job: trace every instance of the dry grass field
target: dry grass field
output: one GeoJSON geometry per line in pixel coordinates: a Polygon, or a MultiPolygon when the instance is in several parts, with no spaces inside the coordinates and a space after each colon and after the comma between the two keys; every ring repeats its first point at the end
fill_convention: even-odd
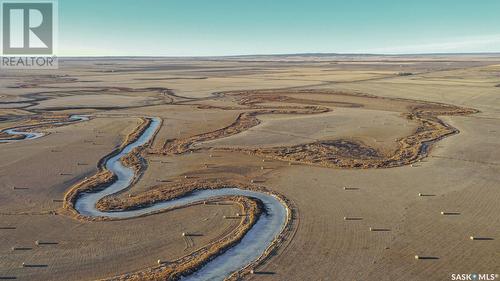
{"type": "MultiPolygon", "coordinates": [[[[242,278],[248,280],[449,280],[452,273],[500,273],[500,86],[500,56],[487,55],[425,56],[304,56],[297,55],[212,58],[128,58],[62,59],[59,70],[19,72],[1,70],[0,76],[0,130],[30,124],[30,130],[45,133],[41,138],[0,144],[0,279],[27,280],[96,280],[154,271],[158,260],[175,261],[209,245],[215,245],[230,233],[241,231],[242,219],[223,219],[242,211],[235,199],[219,198],[220,204],[196,205],[126,220],[96,221],[78,219],[63,208],[63,198],[72,187],[98,172],[101,159],[120,146],[141,123],[144,117],[159,117],[163,121],[151,143],[136,154],[141,160],[135,182],[130,189],[100,201],[105,208],[120,208],[167,198],[185,188],[221,181],[247,188],[257,184],[288,199],[294,215],[286,237],[270,256],[242,278]],[[54,117],[63,118],[74,114],[89,115],[91,120],[52,126],[54,117]],[[201,234],[187,240],[180,234],[184,232],[201,234]],[[51,242],[39,246],[34,241],[51,242]]],[[[10,136],[0,133],[0,140],[10,136]]]]}

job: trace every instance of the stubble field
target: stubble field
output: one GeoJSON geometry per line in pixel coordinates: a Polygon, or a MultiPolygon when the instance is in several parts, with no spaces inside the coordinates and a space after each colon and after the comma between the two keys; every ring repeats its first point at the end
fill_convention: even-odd
{"type": "MultiPolygon", "coordinates": [[[[266,260],[252,267],[255,274],[242,274],[242,279],[257,280],[449,280],[452,273],[500,273],[500,98],[500,56],[463,56],[402,57],[288,56],[267,57],[66,59],[60,63],[60,69],[52,72],[1,72],[0,77],[0,130],[23,126],[46,135],[36,139],[0,143],[0,277],[22,280],[92,280],[119,277],[124,279],[129,272],[150,280],[162,275],[145,274],[158,269],[157,259],[173,263],[182,257],[196,258],[192,253],[208,245],[218,246],[223,238],[243,230],[245,218],[226,219],[242,211],[242,203],[234,198],[219,198],[211,204],[196,205],[126,220],[87,220],[74,216],[65,196],[80,183],[99,171],[101,159],[122,145],[147,117],[160,117],[162,122],[152,141],[135,155],[139,161],[134,184],[126,190],[100,201],[101,208],[124,209],[181,195],[186,190],[230,186],[274,192],[286,199],[293,214],[284,238],[266,260]],[[69,122],[57,125],[54,120],[65,120],[73,114],[90,116],[90,121],[69,122]],[[199,233],[186,239],[181,233],[199,233]],[[36,240],[51,243],[37,245],[36,240]],[[416,255],[430,259],[415,259],[416,255]]],[[[0,140],[23,137],[0,133],[0,140]]],[[[181,266],[170,270],[186,270],[181,266]]]]}

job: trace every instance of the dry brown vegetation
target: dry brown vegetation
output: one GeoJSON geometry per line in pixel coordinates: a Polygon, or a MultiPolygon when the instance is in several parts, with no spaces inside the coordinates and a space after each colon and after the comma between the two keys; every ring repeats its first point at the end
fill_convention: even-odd
{"type": "MultiPolygon", "coordinates": [[[[213,258],[240,241],[257,220],[262,210],[262,203],[256,199],[252,199],[240,196],[225,196],[205,201],[204,204],[208,204],[223,200],[238,204],[243,214],[240,225],[236,228],[230,234],[183,257],[174,261],[134,273],[121,275],[108,280],[177,280],[180,276],[194,271],[213,258]]],[[[102,211],[113,211],[128,210],[146,207],[160,201],[171,200],[188,194],[197,190],[208,189],[235,188],[235,187],[272,193],[285,204],[291,204],[284,197],[261,186],[255,186],[232,180],[222,181],[224,180],[214,180],[196,181],[198,180],[180,182],[173,184],[156,186],[151,191],[143,193],[137,196],[131,196],[124,200],[114,196],[105,197],[98,202],[96,207],[102,211]]],[[[103,163],[110,157],[131,143],[138,139],[151,123],[150,119],[143,118],[141,124],[131,133],[127,136],[123,144],[116,150],[101,160],[99,164],[100,170],[97,174],[74,185],[65,195],[62,213],[80,220],[98,221],[103,220],[114,220],[107,217],[87,217],[80,214],[75,210],[75,203],[81,193],[95,191],[105,188],[116,180],[116,176],[103,167],[103,163]]],[[[126,166],[133,167],[136,171],[135,180],[145,167],[141,154],[146,147],[142,146],[135,149],[120,159],[126,166]]],[[[291,217],[289,218],[282,234],[274,240],[268,251],[251,264],[256,265],[263,262],[273,248],[278,247],[290,230],[291,217]]],[[[199,203],[193,203],[185,206],[163,210],[162,212],[188,207],[199,203]]],[[[249,274],[248,270],[242,269],[239,274],[249,274]]]]}
{"type": "Polygon", "coordinates": [[[363,103],[372,102],[371,100],[384,100],[387,104],[394,103],[403,109],[402,117],[418,123],[418,127],[412,135],[397,139],[398,149],[389,155],[358,141],[347,139],[332,139],[293,146],[251,149],[247,148],[218,148],[219,150],[240,151],[264,157],[285,161],[329,167],[352,168],[388,168],[411,164],[425,158],[433,143],[447,136],[457,133],[457,129],[439,119],[438,116],[457,116],[477,113],[477,110],[438,103],[400,99],[381,98],[365,94],[310,90],[280,91],[264,90],[227,93],[229,97],[236,98],[239,105],[245,105],[251,111],[241,113],[235,121],[230,125],[215,131],[193,136],[183,139],[167,140],[163,150],[163,154],[181,154],[195,149],[193,145],[200,142],[222,138],[237,134],[256,126],[260,123],[257,115],[272,114],[315,114],[328,112],[332,109],[325,106],[348,107],[364,107],[363,103]],[[258,105],[270,102],[281,102],[303,104],[310,104],[302,107],[285,105],[270,109],[252,110],[256,108],[269,108],[270,106],[258,105]],[[315,96],[342,97],[348,101],[323,100],[315,99],[315,96]],[[309,98],[302,98],[294,96],[307,94],[309,98]]]}
{"type": "MultiPolygon", "coordinates": [[[[229,148],[225,150],[240,151],[275,159],[331,167],[354,168],[385,168],[410,164],[426,156],[432,143],[459,131],[440,120],[437,116],[444,115],[462,115],[474,113],[475,110],[437,103],[395,99],[395,101],[403,103],[408,112],[401,113],[404,117],[419,124],[413,135],[398,139],[399,147],[393,155],[385,155],[375,149],[358,142],[342,139],[325,141],[289,147],[282,147],[266,149],[241,149],[229,148]]],[[[232,97],[239,97],[238,104],[246,106],[252,111],[242,112],[232,124],[217,130],[183,139],[167,140],[162,154],[181,154],[193,150],[192,145],[199,142],[235,135],[259,124],[258,114],[316,114],[331,111],[324,104],[348,107],[363,107],[362,103],[335,101],[323,102],[312,99],[296,98],[271,91],[252,91],[241,93],[227,93],[232,97]],[[313,104],[306,106],[284,106],[272,109],[260,104],[273,101],[304,104],[313,104]]],[[[229,179],[211,179],[195,180],[184,180],[155,186],[149,191],[123,198],[115,196],[109,196],[100,200],[96,207],[103,211],[111,210],[120,211],[146,207],[161,201],[174,199],[202,189],[211,189],[237,187],[268,192],[265,188],[247,184],[229,179]]],[[[250,224],[243,224],[231,237],[203,248],[175,262],[138,272],[117,277],[118,280],[153,280],[176,279],[181,274],[191,272],[211,258],[239,241],[253,223],[253,218],[250,224]]],[[[144,150],[137,148],[121,160],[124,164],[134,167],[138,171],[143,167],[140,154],[144,150]]],[[[348,96],[364,99],[381,99],[370,95],[324,92],[320,91],[304,91],[310,95],[320,94],[348,96]]],[[[246,208],[245,213],[258,215],[257,208],[246,208]]],[[[248,273],[250,266],[235,274],[232,278],[248,273]]],[[[269,255],[265,254],[257,262],[265,259],[269,255]]],[[[305,92],[292,92],[286,94],[302,94],[305,92]]],[[[137,131],[144,131],[144,126],[140,126],[137,131]]],[[[131,134],[135,137],[126,139],[136,139],[138,134],[131,134]]],[[[231,107],[224,110],[232,110],[239,109],[231,107]]],[[[237,202],[244,200],[240,197],[237,202]]]]}
{"type": "Polygon", "coordinates": [[[143,158],[140,156],[141,150],[140,148],[136,148],[128,154],[122,157],[120,160],[124,166],[134,168],[134,170],[139,171],[140,171],[144,164],[143,158]]]}
{"type": "Polygon", "coordinates": [[[324,113],[330,111],[326,108],[312,107],[308,107],[304,108],[274,109],[264,109],[256,111],[241,113],[231,125],[218,130],[194,136],[184,139],[177,139],[167,140],[161,153],[166,154],[182,154],[195,149],[191,147],[194,144],[199,142],[217,139],[237,134],[259,124],[258,115],[269,114],[313,114],[324,113]]]}
{"type": "Polygon", "coordinates": [[[431,145],[435,142],[447,136],[457,133],[458,130],[440,120],[437,116],[442,115],[463,115],[475,113],[475,110],[461,108],[443,105],[432,105],[414,108],[411,113],[405,114],[406,119],[417,121],[420,124],[414,134],[397,140],[399,147],[393,154],[387,155],[380,152],[358,141],[348,140],[328,140],[307,144],[288,147],[280,147],[265,149],[240,149],[243,151],[257,155],[284,161],[289,161],[329,167],[352,168],[388,168],[412,164],[426,157],[431,145]]]}
{"type": "MultiPolygon", "coordinates": [[[[42,114],[38,115],[29,117],[18,125],[6,127],[1,129],[2,131],[7,129],[20,128],[20,130],[30,132],[37,132],[52,128],[64,126],[74,122],[70,119],[70,115],[50,114],[42,114]]],[[[12,135],[0,132],[0,140],[20,140],[25,138],[25,135],[20,134],[12,135]]]]}
{"type": "MultiPolygon", "coordinates": [[[[128,135],[118,149],[116,149],[108,155],[101,159],[98,164],[99,171],[94,175],[72,186],[65,194],[63,207],[64,213],[68,213],[79,219],[89,220],[104,219],[102,218],[89,218],[81,215],[74,209],[74,205],[80,194],[86,192],[99,190],[107,187],[116,180],[116,176],[104,167],[104,164],[106,160],[120,152],[123,148],[137,140],[143,132],[147,129],[151,122],[151,119],[141,118],[142,122],[128,135]]],[[[124,161],[127,165],[134,166],[138,173],[142,167],[140,163],[142,163],[140,156],[137,155],[142,150],[138,149],[132,153],[128,154],[124,161]]]]}
{"type": "MultiPolygon", "coordinates": [[[[223,198],[239,205],[242,211],[241,221],[239,226],[232,232],[219,240],[202,247],[191,253],[174,261],[167,261],[155,267],[150,268],[133,273],[125,274],[105,280],[153,280],[157,281],[162,280],[177,280],[182,276],[194,271],[216,256],[219,255],[241,240],[246,233],[255,223],[258,219],[262,211],[262,203],[257,200],[239,196],[231,196],[223,198]]],[[[208,204],[215,202],[213,201],[207,201],[208,204]]],[[[185,235],[189,236],[189,233],[185,235]]]]}
{"type": "Polygon", "coordinates": [[[43,123],[67,120],[69,114],[88,114],[96,117],[90,122],[48,130],[46,136],[37,140],[0,145],[0,191],[1,219],[0,276],[12,276],[20,280],[91,280],[107,278],[118,280],[165,280],[194,270],[238,241],[252,224],[222,217],[237,213],[258,214],[259,203],[244,197],[223,197],[169,209],[150,215],[125,220],[83,217],[73,209],[79,193],[104,188],[114,181],[114,176],[102,167],[105,159],[138,138],[147,126],[144,122],[136,128],[136,116],[158,116],[165,122],[153,143],[132,152],[120,160],[136,170],[136,178],[129,190],[101,199],[97,207],[102,210],[129,210],[176,198],[201,189],[236,187],[270,193],[279,197],[289,208],[289,219],[285,230],[258,260],[230,276],[228,280],[423,280],[446,280],[451,272],[498,272],[498,212],[498,176],[499,58],[425,57],[344,58],[335,56],[312,62],[307,58],[244,58],[213,60],[194,59],[70,60],[56,75],[3,73],[0,112],[1,129],[26,126],[34,131],[45,130],[43,123]],[[31,245],[36,240],[56,241],[60,244],[25,251],[12,251],[11,247],[31,245]],[[184,231],[203,235],[192,238],[193,246],[186,246],[181,235],[184,231]],[[23,268],[22,262],[46,264],[46,268],[23,268]],[[415,260],[414,255],[439,257],[434,260],[415,260]],[[455,216],[439,215],[442,210],[461,212],[455,216]],[[369,231],[370,227],[387,228],[386,232],[369,231]],[[359,217],[363,220],[345,221],[344,216],[359,217]],[[492,240],[471,241],[471,235],[492,240]],[[17,229],[3,230],[2,226],[13,226],[17,229]],[[157,258],[165,262],[157,266],[157,258]]]}
{"type": "Polygon", "coordinates": [[[152,121],[150,120],[152,119],[145,118],[141,118],[142,123],[133,131],[129,134],[127,136],[125,139],[125,140],[120,147],[120,150],[127,146],[128,145],[136,141],[150,125],[152,121]]]}
{"type": "MultiPolygon", "coordinates": [[[[146,207],[158,202],[178,198],[199,190],[227,188],[240,188],[273,194],[287,206],[289,214],[282,232],[258,259],[230,276],[227,280],[236,280],[245,275],[250,273],[251,269],[265,262],[269,257],[270,253],[280,246],[293,232],[292,220],[293,214],[293,203],[281,195],[262,186],[251,184],[229,179],[208,179],[206,180],[191,180],[156,186],[150,191],[123,199],[108,197],[99,201],[97,207],[102,211],[111,210],[115,211],[130,210],[146,207]]],[[[237,203],[242,208],[242,220],[239,227],[229,234],[221,239],[199,249],[192,253],[174,261],[166,262],[161,265],[136,272],[111,278],[108,280],[177,280],[181,276],[194,271],[213,258],[239,242],[257,220],[262,211],[263,207],[259,200],[240,196],[225,196],[187,205],[167,210],[170,211],[174,209],[183,208],[198,204],[216,204],[220,201],[228,201],[237,203]]]]}
{"type": "Polygon", "coordinates": [[[0,132],[0,140],[20,140],[25,138],[25,135],[18,134],[14,135],[9,134],[2,132],[0,132]]]}
{"type": "Polygon", "coordinates": [[[93,176],[82,181],[72,187],[65,195],[64,200],[63,209],[62,213],[68,214],[75,218],[85,220],[94,220],[99,218],[91,218],[83,216],[76,211],[74,207],[77,200],[81,193],[85,192],[94,191],[105,188],[114,181],[116,180],[116,176],[108,170],[103,170],[93,176]]]}

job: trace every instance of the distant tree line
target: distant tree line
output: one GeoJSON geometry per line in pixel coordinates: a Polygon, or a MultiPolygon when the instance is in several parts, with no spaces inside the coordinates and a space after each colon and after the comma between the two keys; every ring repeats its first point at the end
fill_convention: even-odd
{"type": "Polygon", "coordinates": [[[409,76],[414,74],[410,72],[409,72],[399,72],[398,75],[401,76],[409,76]]]}

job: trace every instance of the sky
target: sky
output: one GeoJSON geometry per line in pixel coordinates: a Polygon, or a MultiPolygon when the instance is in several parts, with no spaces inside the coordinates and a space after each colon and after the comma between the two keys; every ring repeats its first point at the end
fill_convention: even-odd
{"type": "Polygon", "coordinates": [[[393,0],[179,0],[59,0],[59,55],[64,56],[216,56],[264,54],[317,53],[367,53],[390,54],[500,52],[500,0],[418,0],[413,1],[393,0]]]}

